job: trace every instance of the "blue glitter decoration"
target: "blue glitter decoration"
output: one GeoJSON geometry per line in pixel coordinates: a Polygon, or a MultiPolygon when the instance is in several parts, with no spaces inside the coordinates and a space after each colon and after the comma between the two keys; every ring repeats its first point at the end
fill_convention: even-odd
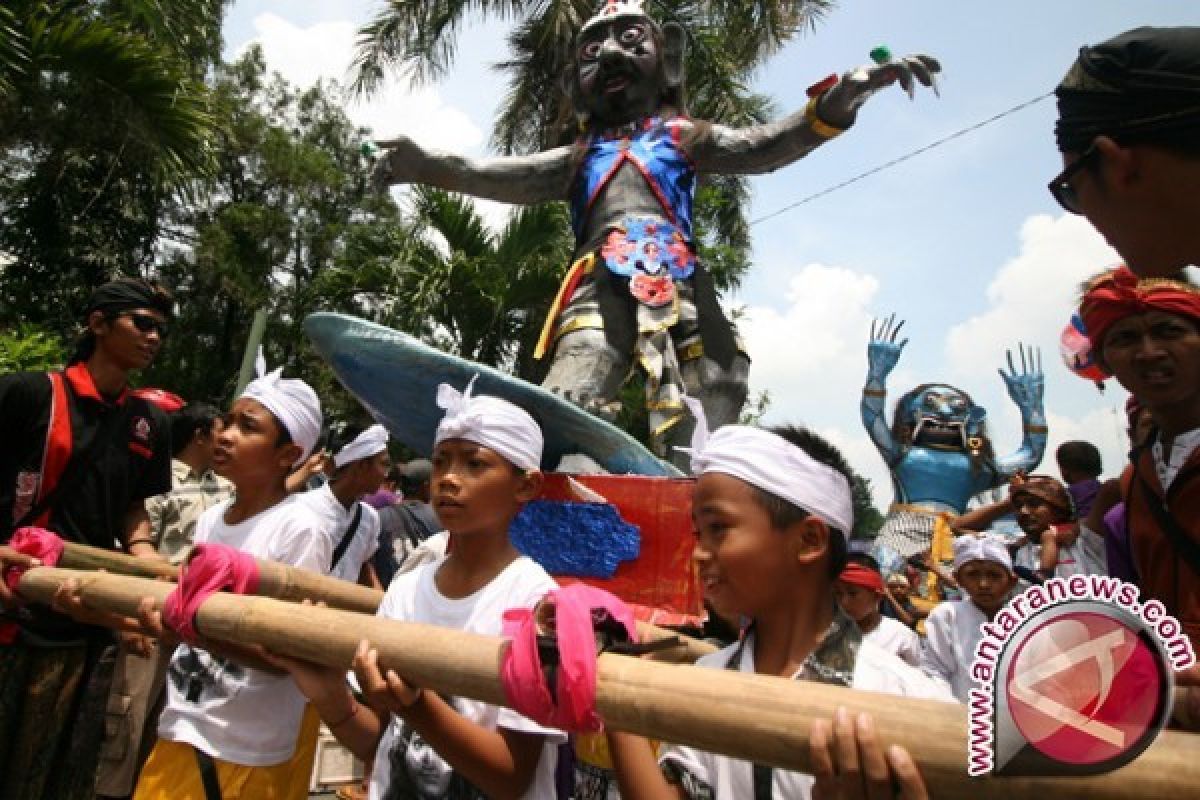
{"type": "Polygon", "coordinates": [[[638,527],[625,521],[612,504],[557,501],[540,499],[528,503],[510,525],[510,537],[517,550],[536,561],[551,574],[584,578],[612,578],[620,562],[636,559],[640,552],[640,532],[638,527]]]}

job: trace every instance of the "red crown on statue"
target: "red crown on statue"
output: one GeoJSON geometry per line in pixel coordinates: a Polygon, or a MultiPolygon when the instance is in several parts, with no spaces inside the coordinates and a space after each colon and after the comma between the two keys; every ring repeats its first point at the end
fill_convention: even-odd
{"type": "Polygon", "coordinates": [[[621,17],[634,17],[643,18],[647,16],[643,8],[642,0],[604,0],[594,15],[583,24],[581,31],[601,23],[621,17]]]}

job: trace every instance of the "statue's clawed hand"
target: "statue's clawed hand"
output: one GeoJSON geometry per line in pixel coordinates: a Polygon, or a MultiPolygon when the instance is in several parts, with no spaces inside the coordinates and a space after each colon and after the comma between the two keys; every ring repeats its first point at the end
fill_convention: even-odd
{"type": "Polygon", "coordinates": [[[904,323],[903,319],[897,322],[893,313],[888,319],[873,320],[868,348],[868,362],[870,375],[879,380],[885,378],[895,367],[908,340],[907,338],[897,342],[897,335],[904,323]]]}
{"type": "Polygon", "coordinates": [[[1010,398],[1023,410],[1041,410],[1044,392],[1044,380],[1040,350],[1018,344],[1021,365],[1020,372],[1016,368],[1011,350],[1006,352],[1008,368],[1007,372],[1002,368],[997,370],[1005,383],[1010,398]]]}
{"type": "Polygon", "coordinates": [[[940,63],[931,56],[916,54],[878,64],[863,66],[846,72],[837,84],[822,96],[819,102],[818,113],[825,122],[840,128],[848,128],[854,123],[859,109],[874,92],[891,85],[897,83],[913,98],[917,83],[930,88],[937,94],[936,78],[941,71],[940,63]]]}

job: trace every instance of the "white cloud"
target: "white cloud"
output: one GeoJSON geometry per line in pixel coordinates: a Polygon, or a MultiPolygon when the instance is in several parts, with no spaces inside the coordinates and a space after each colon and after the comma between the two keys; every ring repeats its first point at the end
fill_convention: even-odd
{"type": "MultiPolygon", "coordinates": [[[[436,90],[428,87],[412,89],[405,76],[393,74],[388,76],[380,90],[368,99],[349,99],[344,106],[354,123],[370,128],[378,138],[403,133],[424,145],[455,152],[466,151],[482,145],[484,135],[465,112],[445,104],[436,90]]],[[[349,19],[327,20],[303,28],[275,14],[263,12],[252,20],[256,34],[249,44],[257,43],[261,45],[269,69],[277,71],[297,86],[306,89],[322,78],[347,83],[352,62],[357,24],[349,19]]]]}
{"type": "MultiPolygon", "coordinates": [[[[890,480],[884,463],[858,421],[859,395],[866,371],[866,346],[872,315],[870,308],[880,289],[877,278],[846,267],[813,263],[783,271],[786,281],[782,307],[762,305],[748,306],[737,324],[753,361],[750,376],[752,391],[769,390],[771,401],[765,422],[806,424],[838,446],[855,469],[871,480],[877,504],[885,508],[891,497],[890,480]]],[[[909,385],[913,378],[902,365],[893,378],[896,386],[909,385]]]]}
{"type": "MultiPolygon", "coordinates": [[[[990,372],[1000,363],[1005,349],[1014,347],[1019,340],[1041,346],[1045,362],[1058,360],[1058,339],[1077,302],[1079,284],[1086,278],[1117,262],[1119,258],[1084,218],[1065,214],[1057,218],[1041,215],[1028,218],[1020,229],[1020,254],[1002,266],[987,289],[989,310],[952,327],[947,335],[946,354],[951,370],[968,375],[990,372]]],[[[1044,362],[1047,371],[1057,366],[1044,362]]]]}

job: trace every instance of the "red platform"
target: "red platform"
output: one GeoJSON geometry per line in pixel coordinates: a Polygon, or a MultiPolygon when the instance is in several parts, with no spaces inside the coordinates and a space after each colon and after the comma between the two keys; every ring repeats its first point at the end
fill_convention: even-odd
{"type": "MultiPolygon", "coordinates": [[[[634,606],[638,618],[657,624],[694,624],[704,616],[702,592],[692,560],[694,537],[690,503],[695,479],[673,479],[656,477],[603,475],[599,476],[572,476],[576,481],[602,496],[617,508],[622,518],[639,528],[641,537],[640,554],[636,560],[623,562],[611,579],[583,579],[555,576],[562,583],[582,581],[611,592],[634,606]]],[[[542,497],[549,500],[578,500],[563,474],[547,473],[542,497]]]]}

